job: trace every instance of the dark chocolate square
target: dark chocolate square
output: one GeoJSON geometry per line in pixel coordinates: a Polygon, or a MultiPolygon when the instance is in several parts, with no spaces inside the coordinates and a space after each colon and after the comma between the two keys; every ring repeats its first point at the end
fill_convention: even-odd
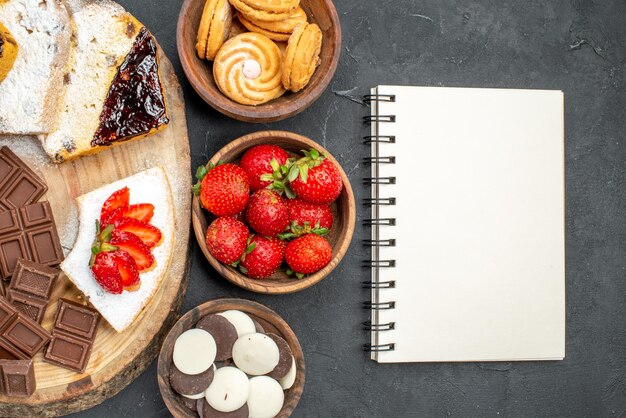
{"type": "Polygon", "coordinates": [[[16,311],[14,307],[4,298],[0,298],[0,330],[11,320],[14,315],[16,315],[16,311]]]}
{"type": "MultiPolygon", "coordinates": [[[[26,317],[19,312],[0,332],[0,340],[12,345],[23,353],[32,358],[51,338],[50,334],[40,325],[26,317]]],[[[2,345],[6,348],[8,346],[2,345]]]]}
{"type": "Polygon", "coordinates": [[[10,282],[10,288],[48,300],[50,297],[54,286],[60,274],[60,270],[46,266],[42,264],[27,260],[19,259],[10,282]]]}
{"type": "Polygon", "coordinates": [[[0,148],[0,208],[5,210],[17,208],[36,202],[47,190],[46,184],[21,160],[7,147],[0,148]]]}
{"type": "Polygon", "coordinates": [[[59,299],[57,315],[54,325],[54,330],[60,330],[74,335],[80,338],[90,341],[94,340],[100,318],[100,314],[95,309],[75,303],[66,299],[59,299]]]}
{"type": "Polygon", "coordinates": [[[7,297],[8,301],[14,306],[17,311],[39,324],[42,322],[48,302],[47,300],[35,297],[32,296],[14,289],[9,289],[7,297]]]}
{"type": "Polygon", "coordinates": [[[92,343],[73,336],[60,331],[54,330],[52,339],[44,355],[44,361],[81,373],[85,370],[88,363],[92,347],[92,343]]]}
{"type": "Polygon", "coordinates": [[[2,382],[7,395],[11,397],[27,397],[32,395],[36,389],[36,382],[34,370],[33,361],[29,359],[30,360],[0,360],[0,368],[2,372],[2,382]]]}

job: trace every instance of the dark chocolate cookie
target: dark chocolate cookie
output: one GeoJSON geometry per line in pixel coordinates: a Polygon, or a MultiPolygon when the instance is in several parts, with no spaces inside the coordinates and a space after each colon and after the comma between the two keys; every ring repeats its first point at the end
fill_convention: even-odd
{"type": "Polygon", "coordinates": [[[170,372],[169,376],[170,384],[173,390],[182,395],[186,395],[190,396],[198,394],[206,390],[209,386],[213,379],[215,370],[213,366],[209,367],[206,371],[196,375],[188,375],[178,370],[175,365],[172,364],[170,368],[170,372]]]}
{"type": "Polygon", "coordinates": [[[279,360],[276,366],[267,376],[271,377],[275,379],[279,379],[283,377],[288,373],[292,366],[292,353],[290,348],[287,342],[281,337],[276,334],[270,333],[265,334],[275,342],[278,347],[279,351],[279,360]]]}
{"type": "Polygon", "coordinates": [[[216,361],[223,361],[232,357],[232,348],[238,337],[236,328],[223,316],[211,314],[201,318],[195,326],[210,333],[216,342],[217,350],[216,361]]]}
{"type": "Polygon", "coordinates": [[[183,396],[179,396],[179,399],[189,410],[193,411],[197,411],[197,401],[195,400],[190,399],[183,396]]]}
{"type": "Polygon", "coordinates": [[[200,418],[248,418],[249,414],[247,404],[245,404],[240,408],[234,411],[230,412],[221,412],[214,409],[210,405],[204,397],[198,401],[198,407],[200,407],[200,401],[202,401],[202,413],[199,408],[199,414],[200,418]]]}

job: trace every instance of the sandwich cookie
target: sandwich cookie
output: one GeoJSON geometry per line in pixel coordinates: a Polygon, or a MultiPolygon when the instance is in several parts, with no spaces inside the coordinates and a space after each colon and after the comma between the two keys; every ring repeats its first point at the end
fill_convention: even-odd
{"type": "Polygon", "coordinates": [[[244,372],[250,375],[264,375],[273,371],[279,362],[280,356],[280,352],[276,342],[266,335],[258,333],[252,333],[239,338],[235,343],[232,350],[234,364],[244,372]]]}
{"type": "Polygon", "coordinates": [[[215,338],[217,350],[215,361],[224,361],[232,357],[232,348],[238,337],[237,329],[224,317],[220,315],[208,315],[199,320],[195,327],[204,330],[211,334],[215,338]]]}
{"type": "Polygon", "coordinates": [[[201,59],[213,60],[219,49],[228,37],[232,21],[232,9],[227,0],[207,0],[203,10],[199,27],[197,34],[196,51],[198,55],[201,59]]]}
{"type": "Polygon", "coordinates": [[[289,40],[282,65],[282,83],[285,88],[294,92],[299,91],[307,85],[320,62],[319,55],[321,50],[322,40],[322,32],[317,24],[302,24],[294,31],[289,40]]]}
{"type": "MultiPolygon", "coordinates": [[[[250,1],[247,2],[243,0],[230,0],[231,5],[239,12],[246,16],[257,20],[270,21],[281,21],[289,18],[291,14],[291,10],[297,6],[300,0],[279,0],[275,2],[277,7],[267,7],[263,8],[260,4],[250,5],[250,1]],[[280,9],[285,11],[271,11],[270,9],[276,10],[280,9]],[[290,8],[285,7],[285,5],[294,5],[290,8]]],[[[267,5],[267,1],[262,1],[266,7],[267,5]]]]}
{"type": "Polygon", "coordinates": [[[275,41],[288,41],[289,37],[290,37],[290,33],[274,32],[257,26],[253,23],[245,18],[241,13],[237,13],[237,17],[243,26],[250,31],[261,34],[275,41]]]}
{"type": "Polygon", "coordinates": [[[303,23],[307,23],[307,16],[305,12],[300,6],[291,11],[290,17],[284,20],[278,21],[269,21],[257,20],[250,16],[244,16],[245,19],[255,26],[275,33],[280,33],[289,34],[293,33],[298,26],[303,23]]]}
{"type": "Polygon", "coordinates": [[[183,373],[189,375],[195,375],[203,373],[212,366],[216,356],[217,349],[215,341],[212,335],[201,329],[190,329],[181,334],[176,340],[173,351],[173,362],[177,369],[183,373]]]}
{"type": "Polygon", "coordinates": [[[284,399],[284,393],[280,384],[275,380],[267,376],[257,376],[250,379],[249,388],[250,393],[247,402],[250,418],[262,418],[273,417],[277,415],[283,407],[284,399]]]}
{"type": "Polygon", "coordinates": [[[287,390],[291,388],[295,382],[296,374],[297,370],[295,360],[296,359],[292,357],[292,363],[291,367],[289,371],[283,378],[279,379],[279,383],[284,390],[287,390]]]}
{"type": "Polygon", "coordinates": [[[182,372],[176,367],[171,367],[169,376],[170,384],[173,390],[182,395],[195,397],[199,394],[203,394],[204,392],[209,386],[213,379],[216,368],[213,365],[203,372],[195,375],[189,375],[182,372]]]}
{"type": "Polygon", "coordinates": [[[222,93],[237,103],[248,105],[258,105],[269,101],[282,95],[285,91],[281,82],[281,73],[282,53],[276,44],[266,36],[251,32],[239,35],[227,41],[218,52],[214,60],[213,71],[215,82],[222,93]]]}
{"type": "Polygon", "coordinates": [[[248,315],[243,312],[236,310],[228,310],[215,315],[221,316],[225,318],[235,327],[238,337],[255,332],[255,326],[253,321],[248,315]]]}
{"type": "Polygon", "coordinates": [[[290,371],[292,364],[292,353],[290,348],[287,342],[281,337],[275,334],[267,333],[266,335],[272,339],[276,344],[279,350],[279,359],[278,363],[272,371],[267,375],[270,377],[278,380],[286,375],[290,371]]]}
{"type": "Polygon", "coordinates": [[[205,393],[206,400],[211,407],[220,412],[232,412],[237,410],[245,405],[249,395],[249,380],[244,372],[234,367],[224,367],[217,370],[211,384],[208,388],[205,393]]]}

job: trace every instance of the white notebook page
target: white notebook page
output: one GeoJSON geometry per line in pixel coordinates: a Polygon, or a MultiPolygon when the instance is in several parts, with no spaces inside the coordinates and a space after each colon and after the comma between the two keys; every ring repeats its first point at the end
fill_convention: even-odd
{"type": "Polygon", "coordinates": [[[395,301],[395,309],[378,311],[373,317],[377,323],[395,322],[395,329],[373,333],[373,342],[379,344],[395,343],[394,351],[373,353],[372,358],[380,362],[536,360],[563,359],[565,348],[564,218],[564,152],[563,93],[556,91],[379,86],[376,93],[396,95],[396,102],[378,102],[378,115],[396,115],[396,123],[378,123],[378,135],[396,135],[396,143],[378,145],[378,156],[395,156],[396,164],[379,164],[379,175],[396,177],[396,184],[379,186],[379,197],[396,197],[396,206],[381,206],[377,215],[382,218],[396,218],[396,226],[379,226],[379,239],[396,239],[396,246],[379,248],[379,260],[396,260],[396,267],[379,269],[379,281],[396,280],[396,288],[374,290],[373,301],[395,301]]]}

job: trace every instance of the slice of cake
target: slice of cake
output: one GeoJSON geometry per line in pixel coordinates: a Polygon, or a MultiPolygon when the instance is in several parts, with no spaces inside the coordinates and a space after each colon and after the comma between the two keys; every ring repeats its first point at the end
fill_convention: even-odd
{"type": "Polygon", "coordinates": [[[115,330],[121,332],[131,325],[150,301],[157,290],[167,271],[174,243],[174,212],[170,187],[165,172],[160,168],[153,168],[104,186],[77,198],[80,225],[77,239],[72,250],[61,265],[62,270],[115,330]]]}
{"type": "Polygon", "coordinates": [[[0,134],[36,134],[47,133],[55,127],[58,115],[60,92],[59,86],[62,82],[69,55],[71,31],[70,18],[65,6],[60,0],[12,0],[0,2],[0,30],[5,34],[0,36],[0,82],[0,134]],[[6,70],[4,80],[2,74],[6,70]],[[3,57],[5,51],[7,56],[3,57]]]}
{"type": "Polygon", "coordinates": [[[168,122],[165,95],[159,74],[158,45],[151,33],[136,19],[115,2],[108,0],[68,0],[67,5],[74,24],[74,33],[70,59],[72,64],[68,75],[64,81],[60,118],[57,129],[42,137],[42,142],[47,153],[56,163],[95,153],[114,145],[149,135],[166,126],[168,122]]]}

